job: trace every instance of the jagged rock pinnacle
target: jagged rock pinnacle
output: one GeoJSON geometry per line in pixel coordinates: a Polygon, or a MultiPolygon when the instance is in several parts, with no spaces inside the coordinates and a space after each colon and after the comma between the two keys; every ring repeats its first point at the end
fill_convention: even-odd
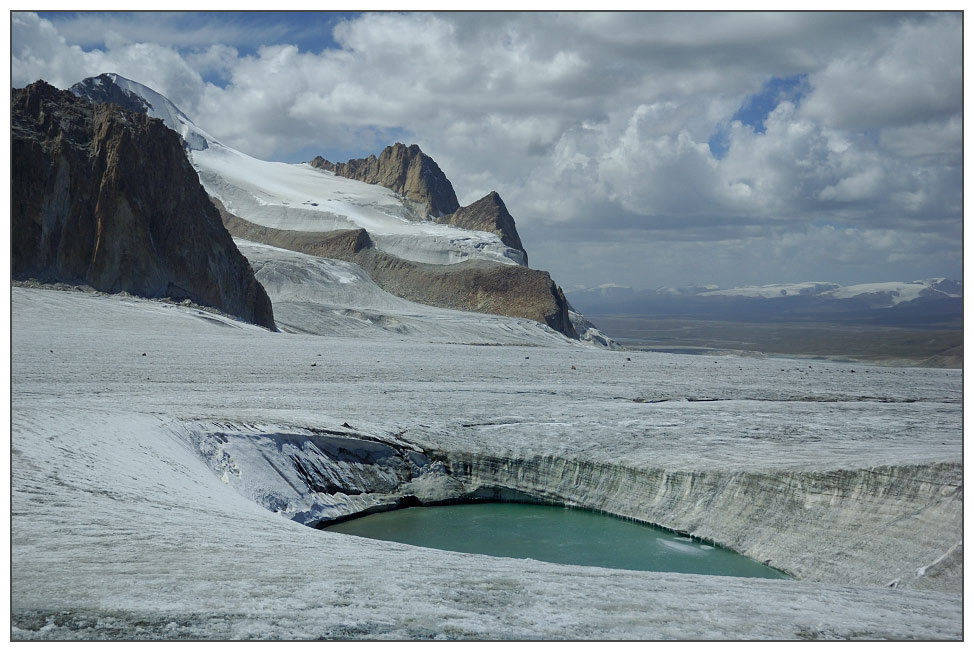
{"type": "Polygon", "coordinates": [[[319,156],[310,162],[311,166],[328,170],[340,176],[386,187],[400,194],[417,205],[425,216],[435,218],[452,213],[460,207],[452,185],[432,158],[424,154],[417,145],[404,146],[401,142],[385,148],[378,157],[372,155],[364,159],[353,159],[345,163],[332,163],[319,156]]]}

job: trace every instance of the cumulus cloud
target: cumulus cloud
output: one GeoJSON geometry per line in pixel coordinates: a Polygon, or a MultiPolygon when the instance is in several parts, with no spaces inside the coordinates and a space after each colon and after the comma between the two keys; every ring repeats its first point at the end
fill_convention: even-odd
{"type": "Polygon", "coordinates": [[[199,29],[176,35],[180,17],[167,19],[154,37],[139,16],[80,14],[55,25],[32,14],[12,13],[12,74],[15,87],[42,77],[63,88],[87,76],[113,70],[165,93],[205,129],[228,144],[258,157],[285,160],[369,154],[398,139],[417,143],[441,165],[465,205],[497,189],[514,215],[533,262],[565,284],[620,282],[644,286],[690,282],[779,282],[815,279],[854,282],[960,274],[962,86],[960,13],[727,13],[561,14],[539,13],[372,13],[328,21],[320,49],[302,41],[314,28],[270,20],[261,28],[228,18],[222,28],[204,15],[198,23],[215,27],[208,40],[199,29]],[[749,104],[777,81],[801,80],[800,92],[774,94],[759,124],[741,118],[749,104]],[[80,39],[81,28],[102,32],[97,43],[80,39]],[[723,147],[716,157],[709,143],[717,135],[723,147]]]}
{"type": "Polygon", "coordinates": [[[804,113],[828,126],[851,129],[892,127],[949,119],[957,113],[962,101],[963,84],[961,62],[957,54],[962,50],[962,37],[955,15],[934,16],[921,22],[904,21],[884,39],[877,39],[860,49],[842,54],[829,61],[823,69],[813,74],[810,81],[815,90],[803,107],[804,113]]]}
{"type": "Polygon", "coordinates": [[[14,87],[20,87],[41,79],[64,89],[85,78],[107,72],[114,72],[159,90],[191,115],[205,86],[201,77],[178,51],[171,47],[149,42],[133,42],[121,36],[109,38],[110,48],[85,50],[76,45],[69,44],[51,23],[32,14],[13,13],[12,17],[11,34],[12,43],[11,82],[14,87]]]}

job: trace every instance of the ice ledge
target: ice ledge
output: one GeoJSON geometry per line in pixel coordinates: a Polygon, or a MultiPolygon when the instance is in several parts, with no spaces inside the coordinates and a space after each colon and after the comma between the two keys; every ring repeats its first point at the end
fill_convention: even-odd
{"type": "Polygon", "coordinates": [[[658,525],[713,541],[802,579],[861,586],[906,587],[961,594],[962,582],[961,540],[962,466],[954,462],[853,469],[765,472],[646,469],[552,456],[501,456],[450,450],[425,450],[403,438],[403,433],[377,435],[348,431],[315,431],[299,428],[200,423],[189,429],[192,444],[216,475],[250,499],[293,520],[315,527],[352,516],[412,504],[434,504],[474,497],[519,495],[597,510],[658,525]]]}

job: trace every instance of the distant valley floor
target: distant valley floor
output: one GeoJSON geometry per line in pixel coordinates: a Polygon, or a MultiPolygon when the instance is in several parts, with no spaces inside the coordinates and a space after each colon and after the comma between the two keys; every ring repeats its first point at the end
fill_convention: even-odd
{"type": "Polygon", "coordinates": [[[688,319],[659,319],[635,315],[586,315],[606,334],[627,348],[633,350],[684,353],[705,353],[728,352],[815,358],[839,361],[845,360],[894,365],[953,368],[963,368],[963,330],[911,329],[881,326],[817,323],[750,323],[688,319]]]}

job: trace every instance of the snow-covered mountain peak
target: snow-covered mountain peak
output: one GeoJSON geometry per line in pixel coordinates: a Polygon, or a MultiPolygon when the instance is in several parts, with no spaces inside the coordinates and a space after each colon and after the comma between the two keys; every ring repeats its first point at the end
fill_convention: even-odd
{"type": "Polygon", "coordinates": [[[716,290],[700,293],[704,296],[734,296],[758,298],[774,298],[799,295],[818,295],[831,292],[840,289],[840,285],[835,283],[815,281],[811,282],[784,284],[773,284],[758,286],[745,286],[728,289],[716,290]]]}
{"type": "Polygon", "coordinates": [[[851,298],[882,297],[889,301],[890,305],[894,305],[922,298],[943,298],[952,297],[957,298],[963,296],[962,283],[943,278],[937,278],[910,282],[891,282],[860,284],[838,288],[828,294],[834,298],[851,298]]]}
{"type": "Polygon", "coordinates": [[[909,282],[888,282],[857,284],[846,286],[831,282],[814,281],[799,283],[762,285],[758,286],[742,286],[721,289],[716,286],[696,286],[674,290],[670,288],[656,289],[655,294],[689,294],[705,297],[735,297],[757,299],[773,299],[799,296],[838,299],[867,299],[878,306],[882,305],[891,306],[921,298],[962,297],[962,282],[944,278],[934,278],[909,282]]]}
{"type": "Polygon", "coordinates": [[[341,177],[305,164],[289,164],[259,160],[225,145],[195,125],[191,119],[165,96],[142,84],[111,72],[80,81],[69,90],[93,102],[110,102],[158,118],[182,136],[190,150],[190,159],[208,193],[222,202],[227,209],[242,218],[260,226],[291,231],[325,232],[340,229],[365,228],[380,249],[411,261],[434,264],[451,264],[474,258],[514,265],[524,264],[524,253],[506,245],[497,234],[466,229],[422,220],[400,195],[381,186],[341,177]]]}
{"type": "Polygon", "coordinates": [[[189,149],[197,151],[207,149],[211,144],[219,142],[194,124],[190,118],[165,96],[142,84],[113,73],[104,73],[95,77],[86,78],[69,89],[73,93],[94,102],[111,102],[130,110],[145,113],[152,117],[160,119],[171,129],[180,134],[189,149]]]}

